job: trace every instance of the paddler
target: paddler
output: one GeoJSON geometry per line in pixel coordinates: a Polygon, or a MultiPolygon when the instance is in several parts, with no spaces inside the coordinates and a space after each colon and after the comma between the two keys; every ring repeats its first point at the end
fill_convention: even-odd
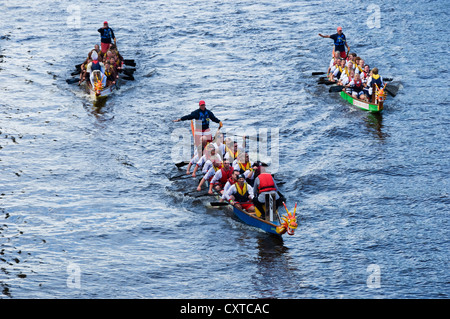
{"type": "Polygon", "coordinates": [[[365,92],[368,96],[368,101],[372,100],[374,103],[374,94],[373,89],[376,88],[380,89],[384,87],[384,83],[383,79],[379,74],[378,68],[374,67],[370,72],[370,74],[371,74],[366,83],[367,89],[365,92]]]}
{"type": "MultiPolygon", "coordinates": [[[[222,166],[222,165],[221,161],[213,160],[212,165],[206,173],[202,178],[197,188],[197,191],[201,191],[201,188],[202,186],[206,181],[211,182],[212,178],[215,176],[216,172],[220,170],[222,166]]],[[[210,186],[209,191],[209,193],[212,194],[212,189],[210,186]]]]}
{"type": "Polygon", "coordinates": [[[191,113],[173,121],[174,122],[189,120],[196,120],[196,125],[194,137],[194,144],[197,145],[200,143],[200,139],[203,135],[207,137],[208,142],[212,142],[212,135],[209,126],[209,122],[212,121],[219,124],[220,129],[223,125],[222,123],[210,110],[206,109],[206,104],[204,100],[199,101],[199,108],[191,113]]]}
{"type": "Polygon", "coordinates": [[[253,198],[253,194],[254,192],[252,186],[248,184],[245,180],[245,176],[242,174],[238,175],[237,183],[235,183],[230,187],[228,189],[224,194],[224,199],[229,201],[230,203],[238,208],[247,210],[250,213],[255,213],[255,206],[251,201],[253,198]]]}
{"type": "Polygon", "coordinates": [[[319,33],[319,35],[323,38],[330,38],[334,40],[334,48],[333,52],[337,51],[341,52],[340,53],[341,58],[346,59],[347,55],[345,51],[346,46],[349,52],[350,48],[347,43],[345,35],[343,34],[342,27],[339,26],[337,29],[337,33],[336,34],[328,35],[323,35],[319,33]]]}
{"type": "Polygon", "coordinates": [[[214,177],[211,180],[208,193],[213,195],[212,188],[213,190],[213,186],[215,190],[221,194],[223,193],[223,189],[226,183],[232,175],[233,171],[233,169],[230,164],[229,160],[225,159],[223,162],[223,167],[215,173],[214,177]]]}
{"type": "Polygon", "coordinates": [[[95,78],[100,79],[102,83],[102,86],[105,87],[107,78],[104,73],[105,73],[105,67],[103,63],[99,62],[98,55],[96,51],[93,51],[91,55],[92,61],[87,65],[86,72],[91,74],[90,75],[90,80],[93,88],[94,86],[95,88],[95,78]]]}
{"type": "MultiPolygon", "coordinates": [[[[223,189],[224,192],[223,193],[225,194],[229,188],[237,182],[238,177],[240,174],[239,170],[237,170],[235,169],[232,174],[232,175],[228,180],[223,189]]],[[[221,201],[223,201],[224,197],[222,194],[221,201]]]]}
{"type": "Polygon", "coordinates": [[[254,165],[250,162],[248,153],[240,153],[233,163],[233,168],[240,171],[240,174],[243,174],[245,177],[247,182],[251,185],[253,185],[254,181],[254,165]]]}
{"type": "Polygon", "coordinates": [[[192,177],[196,177],[197,170],[201,168],[203,173],[206,173],[212,165],[212,161],[221,161],[221,158],[216,154],[216,150],[214,146],[211,143],[206,146],[204,155],[200,157],[200,159],[196,162],[192,175],[192,177]]]}

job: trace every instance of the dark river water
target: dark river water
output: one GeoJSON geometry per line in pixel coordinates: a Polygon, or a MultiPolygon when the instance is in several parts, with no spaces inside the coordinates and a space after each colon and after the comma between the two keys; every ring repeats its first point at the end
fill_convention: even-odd
{"type": "Polygon", "coordinates": [[[449,51],[447,39],[450,3],[446,0],[432,1],[203,1],[114,1],[99,2],[1,1],[0,46],[0,298],[335,298],[450,298],[449,246],[449,51]],[[196,109],[201,98],[224,124],[224,129],[277,133],[279,151],[272,160],[289,208],[297,202],[298,228],[295,235],[279,240],[235,220],[227,209],[210,207],[211,198],[183,196],[196,187],[194,179],[168,180],[185,171],[177,169],[173,162],[182,159],[178,134],[189,131],[189,123],[171,121],[196,109]],[[389,96],[381,116],[358,110],[320,84],[311,72],[327,70],[333,41],[320,38],[317,33],[332,34],[341,24],[351,49],[400,87],[396,97],[389,96]],[[119,90],[102,104],[94,103],[81,87],[64,81],[100,39],[97,30],[106,19],[116,34],[118,47],[124,57],[136,61],[135,81],[122,82],[119,90]]]}

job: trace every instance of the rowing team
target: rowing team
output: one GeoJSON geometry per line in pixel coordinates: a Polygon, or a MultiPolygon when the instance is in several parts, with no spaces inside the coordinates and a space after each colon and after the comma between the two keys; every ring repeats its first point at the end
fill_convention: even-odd
{"type": "Polygon", "coordinates": [[[331,59],[327,74],[329,81],[334,82],[346,88],[346,92],[356,98],[366,101],[372,101],[373,89],[375,87],[380,90],[384,88],[385,85],[382,77],[380,76],[376,67],[371,70],[368,64],[365,64],[365,61],[355,53],[350,53],[346,59],[342,58],[339,51],[334,51],[334,57],[331,59]]]}
{"type": "Polygon", "coordinates": [[[263,207],[266,194],[274,194],[276,199],[276,207],[280,207],[285,199],[278,191],[277,185],[272,175],[266,172],[264,164],[260,162],[250,162],[249,155],[245,152],[246,144],[244,135],[242,145],[229,137],[224,139],[224,134],[219,131],[223,124],[211,111],[206,109],[205,102],[200,100],[199,109],[174,121],[175,122],[187,120],[198,121],[198,129],[193,129],[194,137],[194,155],[187,166],[186,174],[191,174],[190,170],[193,167],[192,177],[195,177],[198,169],[204,174],[196,190],[200,192],[204,183],[209,183],[208,193],[212,195],[215,190],[221,197],[220,202],[227,201],[239,208],[264,219],[265,215],[263,207]],[[219,128],[213,138],[209,128],[209,120],[219,123],[219,128]]]}
{"type": "Polygon", "coordinates": [[[118,51],[116,45],[112,44],[104,54],[100,49],[98,43],[88,54],[86,60],[82,63],[79,84],[81,84],[88,76],[93,88],[99,81],[102,85],[102,87],[106,87],[115,84],[123,65],[123,58],[118,51]]]}

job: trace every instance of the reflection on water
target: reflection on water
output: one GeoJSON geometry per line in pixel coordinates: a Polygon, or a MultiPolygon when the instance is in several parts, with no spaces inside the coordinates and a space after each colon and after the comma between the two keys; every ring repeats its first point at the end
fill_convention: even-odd
{"type": "Polygon", "coordinates": [[[384,116],[380,113],[367,113],[367,117],[364,118],[364,120],[370,132],[371,132],[377,137],[382,140],[384,140],[386,136],[387,138],[387,133],[382,132],[383,126],[382,121],[384,116]]]}
{"type": "Polygon", "coordinates": [[[271,298],[277,296],[280,290],[284,292],[295,290],[293,283],[297,282],[295,278],[295,274],[298,270],[292,261],[292,257],[289,253],[289,248],[284,245],[283,238],[267,234],[264,234],[257,239],[257,246],[258,250],[257,261],[257,269],[254,278],[254,284],[255,288],[262,297],[267,298],[271,298]]]}

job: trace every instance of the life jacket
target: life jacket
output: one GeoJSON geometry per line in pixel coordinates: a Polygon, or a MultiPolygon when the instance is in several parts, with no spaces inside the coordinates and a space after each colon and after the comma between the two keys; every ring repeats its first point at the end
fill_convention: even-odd
{"type": "Polygon", "coordinates": [[[237,202],[247,202],[248,200],[248,196],[249,196],[247,184],[245,181],[244,184],[242,188],[240,187],[239,183],[235,183],[235,186],[237,191],[234,195],[236,203],[237,202]]]}
{"type": "Polygon", "coordinates": [[[345,39],[345,35],[343,34],[339,35],[337,35],[337,37],[334,41],[334,45],[336,46],[340,46],[345,44],[346,40],[345,39]]]}
{"type": "Polygon", "coordinates": [[[221,175],[222,175],[218,182],[223,187],[226,183],[229,178],[231,178],[233,171],[233,170],[230,165],[230,167],[229,170],[225,170],[224,168],[221,168],[221,175]]]}
{"type": "Polygon", "coordinates": [[[240,168],[240,172],[241,174],[250,169],[251,168],[250,163],[251,162],[247,162],[245,165],[240,162],[238,162],[240,168]]]}
{"type": "Polygon", "coordinates": [[[378,87],[382,87],[382,81],[379,74],[373,74],[372,77],[372,85],[376,84],[378,87]]]}
{"type": "Polygon", "coordinates": [[[228,154],[234,159],[236,159],[238,157],[239,153],[239,151],[233,152],[235,151],[232,151],[227,145],[226,148],[226,153],[230,153],[228,154]]]}
{"type": "Polygon", "coordinates": [[[258,191],[258,193],[273,191],[275,191],[278,189],[276,189],[274,181],[272,175],[268,173],[263,173],[258,176],[259,180],[258,191]]]}
{"type": "Polygon", "coordinates": [[[348,67],[345,67],[344,70],[345,73],[350,80],[349,70],[348,67]]]}
{"type": "Polygon", "coordinates": [[[202,128],[209,127],[210,117],[209,119],[209,114],[208,110],[205,109],[204,111],[200,110],[199,112],[199,116],[198,120],[201,121],[202,128]]]}
{"type": "Polygon", "coordinates": [[[358,65],[357,66],[358,71],[359,69],[359,73],[363,73],[364,72],[362,68],[358,65]]]}
{"type": "Polygon", "coordinates": [[[362,81],[361,79],[358,81],[354,81],[354,85],[353,88],[356,92],[360,92],[362,89],[362,81]]]}
{"type": "Polygon", "coordinates": [[[99,62],[98,61],[99,60],[93,61],[92,60],[91,69],[92,73],[93,71],[97,70],[101,72],[101,67],[99,62]]]}
{"type": "Polygon", "coordinates": [[[338,80],[343,72],[343,68],[342,70],[341,66],[337,66],[338,70],[339,70],[336,76],[337,79],[338,77],[338,80]]]}
{"type": "Polygon", "coordinates": [[[235,184],[236,182],[231,176],[228,180],[228,181],[230,184],[231,185],[235,184]]]}
{"type": "Polygon", "coordinates": [[[103,31],[102,35],[101,33],[101,38],[102,40],[109,39],[112,37],[111,29],[109,28],[105,28],[103,31]]]}

